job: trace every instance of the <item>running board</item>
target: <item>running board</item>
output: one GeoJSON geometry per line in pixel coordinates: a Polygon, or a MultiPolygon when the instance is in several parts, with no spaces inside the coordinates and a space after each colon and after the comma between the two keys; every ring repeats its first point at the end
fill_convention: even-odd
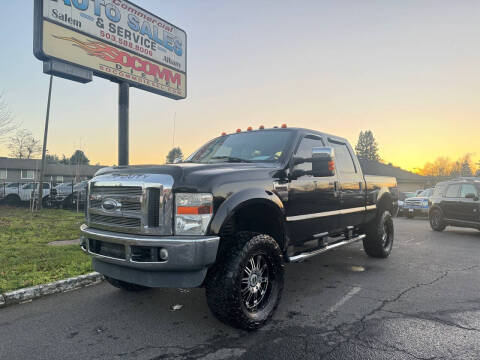
{"type": "Polygon", "coordinates": [[[287,258],[289,262],[300,262],[311,257],[321,254],[333,249],[354,243],[358,241],[362,240],[366,237],[365,233],[356,237],[338,242],[330,245],[326,245],[326,246],[319,249],[316,249],[310,252],[305,252],[297,255],[291,256],[287,258]]]}

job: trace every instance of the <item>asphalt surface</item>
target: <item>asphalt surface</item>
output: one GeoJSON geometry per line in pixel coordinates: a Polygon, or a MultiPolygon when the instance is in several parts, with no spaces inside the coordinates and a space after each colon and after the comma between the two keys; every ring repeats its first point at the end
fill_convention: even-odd
{"type": "Polygon", "coordinates": [[[208,311],[203,289],[155,289],[140,293],[125,293],[105,283],[99,285],[45,298],[0,310],[0,359],[10,359],[217,359],[480,359],[480,230],[449,228],[443,233],[432,232],[426,220],[395,219],[396,237],[391,257],[385,260],[367,258],[359,243],[311,259],[304,263],[287,265],[283,299],[272,321],[259,331],[250,333],[230,328],[218,322],[208,311]],[[172,305],[184,305],[180,310],[172,311],[172,305]]]}

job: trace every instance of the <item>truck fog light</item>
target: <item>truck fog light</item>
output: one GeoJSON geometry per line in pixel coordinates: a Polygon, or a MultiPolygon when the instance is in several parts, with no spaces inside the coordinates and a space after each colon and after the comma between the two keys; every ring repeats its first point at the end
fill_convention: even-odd
{"type": "Polygon", "coordinates": [[[168,251],[166,249],[162,248],[159,251],[159,256],[160,260],[165,261],[168,259],[168,251]]]}

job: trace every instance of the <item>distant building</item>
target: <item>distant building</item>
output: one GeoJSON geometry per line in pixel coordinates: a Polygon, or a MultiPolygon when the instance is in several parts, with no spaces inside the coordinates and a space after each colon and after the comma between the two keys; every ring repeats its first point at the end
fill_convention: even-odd
{"type": "Polygon", "coordinates": [[[405,192],[414,191],[418,189],[424,189],[433,185],[430,178],[413,173],[394,166],[385,164],[375,161],[359,159],[363,173],[369,175],[375,175],[395,177],[397,180],[398,186],[400,191],[405,192]]]}
{"type": "MultiPolygon", "coordinates": [[[[41,160],[33,159],[19,159],[0,157],[0,183],[7,182],[30,182],[38,180],[41,166],[41,160]]],[[[80,165],[69,165],[48,163],[46,169],[44,180],[48,182],[58,183],[74,181],[76,182],[92,178],[96,171],[104,166],[80,165]]]]}

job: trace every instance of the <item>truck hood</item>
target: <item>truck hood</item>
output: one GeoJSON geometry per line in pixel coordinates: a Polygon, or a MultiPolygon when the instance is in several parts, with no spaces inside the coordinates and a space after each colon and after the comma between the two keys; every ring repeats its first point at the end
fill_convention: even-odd
{"type": "Polygon", "coordinates": [[[102,168],[95,174],[95,178],[104,175],[127,175],[160,174],[172,176],[174,183],[173,189],[183,191],[210,191],[221,184],[246,181],[259,180],[268,178],[271,179],[275,174],[281,170],[280,164],[276,163],[220,163],[210,164],[188,163],[178,163],[180,164],[158,165],[148,165],[126,166],[102,168]]]}

